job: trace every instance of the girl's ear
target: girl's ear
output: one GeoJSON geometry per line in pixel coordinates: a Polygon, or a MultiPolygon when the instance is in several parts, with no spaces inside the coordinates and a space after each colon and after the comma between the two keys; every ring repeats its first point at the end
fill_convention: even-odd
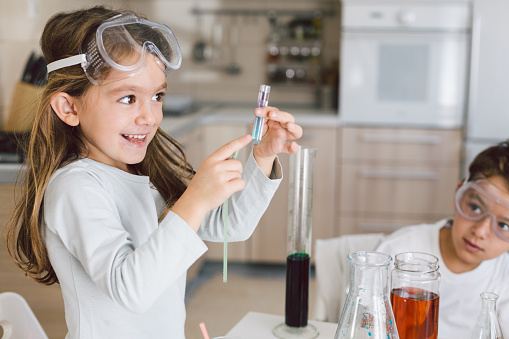
{"type": "Polygon", "coordinates": [[[71,126],[77,126],[79,123],[79,118],[78,113],[76,110],[75,98],[64,92],[58,92],[53,95],[50,101],[51,106],[58,117],[65,123],[71,126]]]}

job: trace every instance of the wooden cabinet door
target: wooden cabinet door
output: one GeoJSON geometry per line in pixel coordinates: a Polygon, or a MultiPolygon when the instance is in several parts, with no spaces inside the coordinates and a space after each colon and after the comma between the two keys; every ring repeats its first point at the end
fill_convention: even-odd
{"type": "MultiPolygon", "coordinates": [[[[313,252],[313,245],[316,239],[330,238],[333,234],[334,222],[336,175],[335,176],[336,133],[336,127],[304,127],[304,136],[298,141],[300,145],[317,148],[317,155],[315,160],[313,190],[313,203],[312,254],[313,252]]],[[[252,260],[256,262],[272,262],[281,263],[286,262],[287,250],[287,228],[289,181],[288,177],[289,167],[289,155],[284,154],[279,156],[283,169],[284,179],[261,220],[252,238],[252,260]]]]}
{"type": "Polygon", "coordinates": [[[194,129],[177,138],[177,141],[183,146],[187,160],[193,167],[195,171],[204,159],[203,148],[203,131],[202,127],[198,127],[194,129]]]}
{"type": "Polygon", "coordinates": [[[453,195],[460,177],[461,130],[451,130],[396,128],[343,127],[341,131],[341,154],[338,165],[338,206],[334,236],[356,233],[383,232],[389,233],[406,222],[413,224],[434,222],[454,214],[453,195]]]}

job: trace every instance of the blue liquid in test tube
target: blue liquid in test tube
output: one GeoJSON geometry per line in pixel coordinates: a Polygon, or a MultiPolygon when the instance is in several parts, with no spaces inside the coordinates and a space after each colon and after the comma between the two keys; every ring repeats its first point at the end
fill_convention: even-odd
{"type": "MultiPolygon", "coordinates": [[[[254,122],[252,132],[252,137],[254,146],[258,145],[261,140],[262,136],[263,129],[264,123],[264,119],[256,115],[254,122]]],[[[260,85],[260,88],[258,96],[257,107],[266,107],[268,104],[269,95],[270,91],[270,86],[264,85],[260,85]]]]}

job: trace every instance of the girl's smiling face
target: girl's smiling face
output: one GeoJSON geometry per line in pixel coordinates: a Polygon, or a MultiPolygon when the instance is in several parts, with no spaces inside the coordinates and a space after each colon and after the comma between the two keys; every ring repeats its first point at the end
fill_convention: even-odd
{"type": "MultiPolygon", "coordinates": [[[[144,159],[148,145],[153,138],[162,120],[162,102],[166,89],[166,82],[165,75],[154,56],[150,55],[147,58],[147,64],[145,68],[131,77],[102,86],[91,86],[83,99],[77,102],[79,123],[88,149],[86,157],[129,172],[128,165],[139,163],[144,159]]],[[[115,77],[117,70],[112,70],[108,77],[115,77]]]]}

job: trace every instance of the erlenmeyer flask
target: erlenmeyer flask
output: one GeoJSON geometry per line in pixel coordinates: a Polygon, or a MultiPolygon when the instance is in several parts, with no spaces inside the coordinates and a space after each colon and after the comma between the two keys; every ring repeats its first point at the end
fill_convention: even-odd
{"type": "Polygon", "coordinates": [[[392,309],[389,301],[388,290],[388,268],[392,260],[390,256],[382,253],[370,252],[355,252],[348,255],[351,264],[350,283],[350,289],[341,315],[339,324],[336,332],[335,339],[399,339],[392,309]]]}
{"type": "Polygon", "coordinates": [[[496,311],[496,302],[498,298],[497,294],[489,292],[485,292],[480,294],[482,301],[482,308],[475,327],[471,337],[471,339],[502,339],[504,338],[501,330],[496,311]]]}

